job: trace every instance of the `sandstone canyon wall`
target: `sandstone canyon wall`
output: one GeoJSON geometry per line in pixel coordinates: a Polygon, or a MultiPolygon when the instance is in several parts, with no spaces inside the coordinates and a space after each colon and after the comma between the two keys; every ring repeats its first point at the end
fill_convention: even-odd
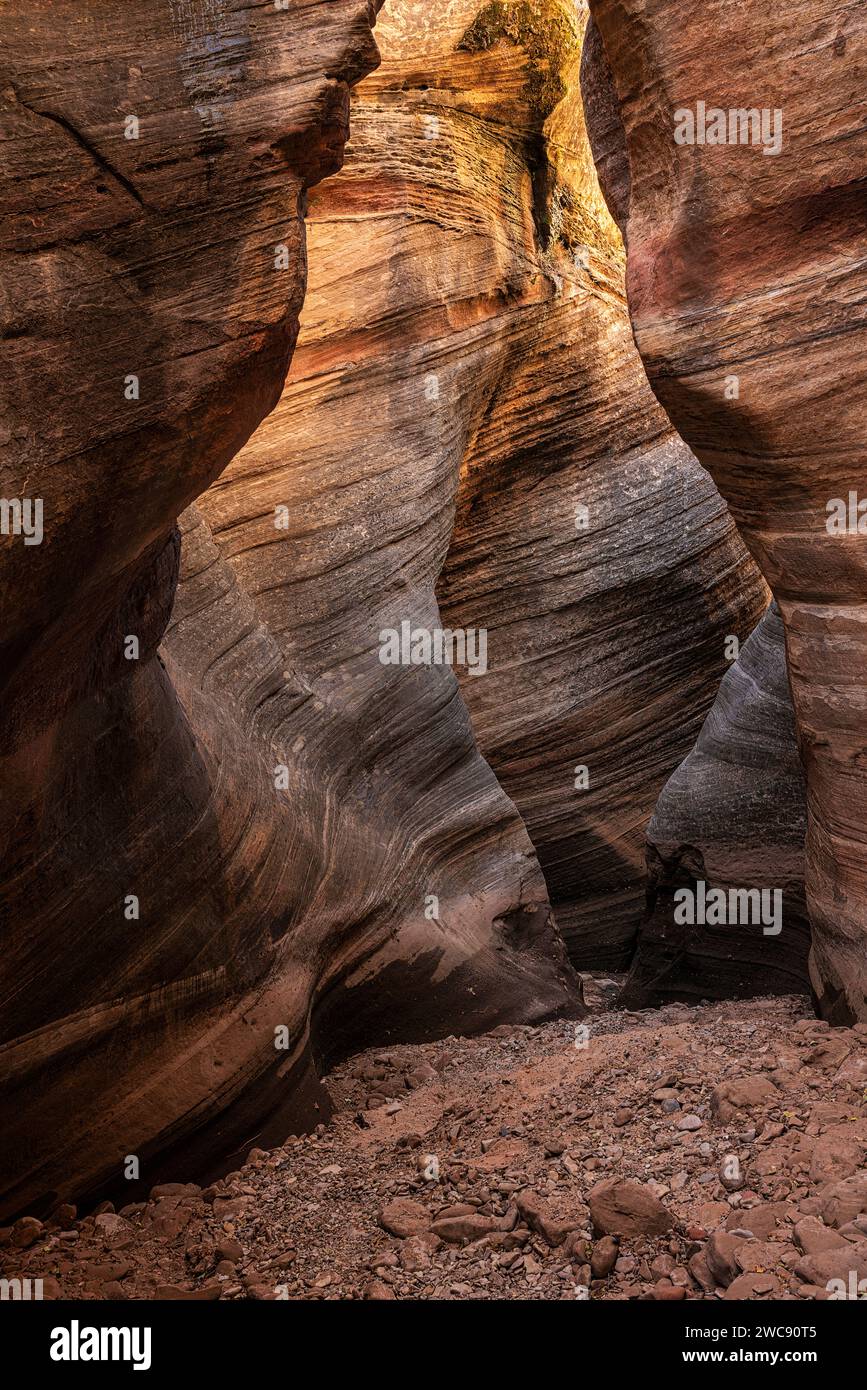
{"type": "Polygon", "coordinates": [[[358,647],[374,647],[381,629],[441,625],[487,633],[487,672],[457,669],[478,746],[522,815],[540,860],[560,927],[576,966],[623,967],[629,959],[644,900],[643,832],[660,787],[691,747],[724,670],[726,635],[747,636],[766,603],[766,591],[707,475],[673,433],[647,385],[624,310],[622,245],[600,193],[584,126],[578,79],[585,7],[569,3],[482,5],[473,0],[426,4],[392,0],[377,22],[383,65],[354,91],[350,155],[341,174],[314,190],[309,209],[310,276],[298,348],[280,404],[199,505],[221,549],[291,663],[314,667],[324,689],[349,688],[358,647]],[[273,529],[274,509],[291,498],[290,545],[273,529]],[[438,614],[429,589],[441,566],[438,614]],[[327,629],[313,627],[313,615],[329,615],[327,629]]]}
{"type": "Polygon", "coordinates": [[[807,788],[806,900],[812,926],[811,977],[825,1017],[838,1022],[867,1017],[867,776],[864,765],[867,689],[864,441],[867,410],[865,287],[867,129],[863,78],[867,31],[865,8],[834,0],[820,7],[808,0],[754,0],[750,5],[632,0],[591,0],[600,39],[586,74],[594,141],[606,190],[628,240],[628,291],[635,336],[654,389],[677,429],[710,471],[779,602],[807,788]],[[721,126],[707,120],[716,111],[724,113],[721,126]]]}
{"type": "Polygon", "coordinates": [[[690,748],[725,667],[724,638],[751,631],[767,595],[708,476],[676,436],[647,386],[625,316],[621,248],[596,184],[577,93],[584,6],[393,1],[378,22],[385,62],[376,73],[375,0],[290,0],[287,10],[209,0],[14,4],[0,15],[3,231],[3,498],[39,499],[45,511],[41,544],[3,535],[0,955],[0,1214],[110,1189],[135,1156],[144,1182],[199,1175],[254,1137],[262,1144],[325,1114],[317,1073],[327,1059],[372,1042],[423,1038],[581,1010],[580,992],[550,910],[553,897],[575,962],[618,966],[628,959],[642,896],[642,832],[658,790],[690,748]],[[382,661],[383,632],[441,626],[487,631],[486,673],[382,661]],[[353,103],[350,160],[337,178],[349,129],[349,88],[366,75],[353,103]],[[307,271],[304,223],[309,188],[309,291],[297,339],[307,271]]]}
{"type": "Polygon", "coordinates": [[[161,1170],[194,1171],[251,1135],[280,1137],[325,1104],[314,1079],[311,1040],[324,1051],[392,1032],[412,1037],[578,1007],[578,995],[552,927],[543,881],[523,825],[476,751],[454,682],[410,671],[390,704],[376,657],[358,653],[358,698],[291,667],[194,511],[186,515],[182,581],[171,629],[188,635],[182,654],[156,652],[173,607],[179,557],[176,517],[218,475],[280,395],[304,290],[304,189],[339,166],[348,123],[348,86],[376,64],[371,25],[378,5],[351,0],[290,4],[288,10],[167,0],[88,6],[71,3],[6,6],[0,19],[3,59],[4,498],[39,499],[45,511],[42,544],[3,535],[2,1000],[0,1206],[5,1214],[118,1182],[131,1155],[148,1185],[161,1170]],[[355,711],[366,699],[380,720],[365,727],[355,711]]]}

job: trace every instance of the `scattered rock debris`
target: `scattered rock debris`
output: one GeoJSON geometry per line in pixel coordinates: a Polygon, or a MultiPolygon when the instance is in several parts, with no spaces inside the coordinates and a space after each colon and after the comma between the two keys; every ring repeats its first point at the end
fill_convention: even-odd
{"type": "Polygon", "coordinates": [[[1,1276],[42,1278],[44,1298],[127,1299],[524,1299],[827,1299],[829,1279],[867,1276],[867,1102],[867,1024],[836,1030],[810,1016],[808,1001],[794,997],[627,1012],[610,1007],[611,991],[600,991],[598,1009],[583,1030],[568,1022],[498,1028],[486,1036],[372,1050],[339,1066],[326,1080],[337,1109],[332,1121],[269,1152],[253,1148],[243,1169],[204,1190],[188,1182],[154,1187],[149,1200],[115,1210],[108,1204],[81,1219],[65,1204],[45,1224],[27,1216],[0,1232],[1,1276]]]}

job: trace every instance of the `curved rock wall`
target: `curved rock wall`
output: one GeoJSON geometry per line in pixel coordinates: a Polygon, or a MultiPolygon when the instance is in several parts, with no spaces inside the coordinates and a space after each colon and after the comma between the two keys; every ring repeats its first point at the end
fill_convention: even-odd
{"type": "Polygon", "coordinates": [[[4,301],[3,519],[38,499],[45,534],[3,534],[0,1033],[0,1215],[119,1187],[129,1199],[161,1176],[197,1176],[244,1144],[274,1140],[325,1113],[315,1072],[326,1057],[379,1040],[414,1039],[581,1009],[580,993],[554,926],[534,837],[578,958],[623,961],[640,884],[639,833],[656,789],[687,750],[723,665],[723,636],[749,630],[765,595],[717,495],[650,397],[626,327],[619,250],[589,163],[576,87],[581,15],[566,4],[396,4],[382,30],[387,62],[357,100],[351,167],[311,196],[311,278],[304,332],[284,391],[305,285],[306,190],[340,166],[352,84],[375,66],[374,0],[289,0],[288,9],[161,0],[17,4],[0,15],[4,301]],[[442,621],[488,631],[487,674],[457,676],[448,664],[385,660],[389,631],[436,634],[442,621]],[[578,819],[575,765],[590,771],[578,819]]]}
{"type": "Polygon", "coordinates": [[[867,1017],[867,783],[863,753],[867,721],[867,625],[863,455],[867,401],[865,287],[867,125],[864,119],[863,67],[867,48],[867,13],[840,0],[819,7],[810,0],[754,0],[750,5],[591,0],[606,59],[588,74],[589,107],[598,123],[594,136],[611,202],[623,220],[629,249],[627,284],[636,340],[655,390],[677,428],[712,474],[779,602],[785,630],[799,741],[807,778],[806,894],[812,926],[811,974],[824,1014],[834,1022],[867,1017]],[[725,33],[726,63],[709,34],[725,33]]]}
{"type": "Polygon", "coordinates": [[[643,902],[643,832],[657,793],[694,741],[726,664],[725,636],[747,636],[765,604],[765,589],[708,477],[676,437],[647,385],[624,310],[621,241],[602,201],[584,129],[578,78],[584,11],[572,4],[415,3],[393,0],[378,20],[383,65],[354,92],[351,155],[341,175],[318,188],[309,201],[310,280],[298,349],[281,403],[201,505],[221,547],[290,661],[315,668],[321,681],[347,688],[346,654],[377,644],[379,631],[406,623],[487,632],[486,674],[457,669],[478,745],[525,820],[574,963],[615,968],[628,962],[643,902]],[[290,545],[273,528],[274,508],[291,501],[290,545]],[[431,606],[430,583],[444,563],[437,586],[439,613],[431,606]]]}
{"type": "Polygon", "coordinates": [[[310,1037],[321,1051],[392,1034],[417,1037],[577,1007],[578,994],[553,931],[543,882],[523,825],[476,752],[454,682],[431,686],[409,674],[393,707],[375,692],[384,670],[362,657],[352,675],[381,716],[367,725],[319,679],[313,659],[295,672],[193,509],[185,514],[181,582],[166,648],[155,655],[176,595],[179,513],[219,473],[281,393],[304,291],[304,188],[338,167],[347,130],[349,85],[375,64],[371,2],[290,3],[288,10],[150,0],[145,5],[15,4],[0,17],[3,57],[3,305],[7,360],[2,489],[5,499],[40,499],[45,520],[41,545],[11,533],[3,542],[2,964],[0,1209],[6,1214],[117,1184],[137,1166],[146,1186],[164,1170],[194,1172],[256,1133],[277,1138],[318,1114],[310,1037]]]}
{"type": "Polygon", "coordinates": [[[665,785],[648,828],[648,907],[623,999],[629,1007],[647,1007],[650,1001],[795,993],[804,991],[810,934],[804,898],[804,850],[806,811],[803,770],[798,751],[786,664],[782,622],[775,604],[770,607],[727,674],[693,751],[665,785]],[[691,922],[674,895],[684,886],[694,893],[731,892],[765,893],[755,920],[712,924],[691,922]]]}

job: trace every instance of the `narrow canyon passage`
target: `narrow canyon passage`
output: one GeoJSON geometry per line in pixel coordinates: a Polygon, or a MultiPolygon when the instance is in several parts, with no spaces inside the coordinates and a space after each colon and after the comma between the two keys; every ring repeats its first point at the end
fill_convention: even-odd
{"type": "Polygon", "coordinates": [[[863,354],[863,13],[842,2],[819,19],[810,0],[760,1],[725,18],[733,74],[708,73],[708,8],[659,0],[290,0],[269,4],[63,1],[30,9],[17,0],[2,14],[3,264],[0,845],[0,1278],[41,1280],[47,1299],[825,1300],[835,1279],[867,1278],[867,1013],[863,822],[863,354]],[[753,142],[682,139],[698,105],[737,106],[764,91],[753,142]]]}

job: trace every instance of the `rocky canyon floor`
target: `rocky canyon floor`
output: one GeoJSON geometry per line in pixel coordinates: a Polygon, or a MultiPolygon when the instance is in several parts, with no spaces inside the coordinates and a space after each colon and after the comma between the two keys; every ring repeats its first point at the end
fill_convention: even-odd
{"type": "Polygon", "coordinates": [[[268,1152],[253,1148],[242,1168],[209,1187],[164,1183],[144,1202],[82,1216],[66,1206],[43,1224],[26,1217],[0,1232],[2,1275],[43,1278],[45,1298],[142,1299],[468,1300],[827,1299],[830,1279],[867,1276],[867,1025],[835,1029],[813,1018],[806,998],[790,997],[627,1012],[617,1008],[613,983],[586,978],[592,1012],[585,1025],[503,1026],[483,1036],[373,1050],[348,1060],[325,1078],[335,1109],[327,1123],[268,1152]]]}

